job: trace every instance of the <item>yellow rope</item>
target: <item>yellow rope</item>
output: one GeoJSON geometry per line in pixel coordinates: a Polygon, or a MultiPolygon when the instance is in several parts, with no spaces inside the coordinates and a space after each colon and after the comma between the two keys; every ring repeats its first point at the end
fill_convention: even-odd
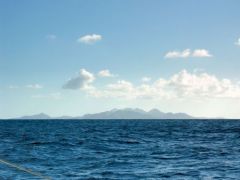
{"type": "Polygon", "coordinates": [[[0,159],[0,163],[4,164],[8,166],[13,167],[17,169],[25,172],[38,177],[46,180],[50,180],[52,179],[48,177],[41,174],[37,172],[33,172],[33,171],[19,166],[17,165],[4,160],[0,159]]]}

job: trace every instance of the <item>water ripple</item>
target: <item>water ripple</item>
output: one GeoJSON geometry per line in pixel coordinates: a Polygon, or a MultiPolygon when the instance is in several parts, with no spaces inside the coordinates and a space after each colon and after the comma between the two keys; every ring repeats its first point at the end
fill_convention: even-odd
{"type": "MultiPolygon", "coordinates": [[[[20,120],[12,121],[2,120],[0,123],[0,159],[4,159],[56,179],[64,180],[67,179],[239,179],[240,175],[240,121],[212,120],[125,120],[73,120],[71,121],[59,120],[40,121],[36,120],[28,121],[20,120]]],[[[38,179],[30,175],[4,165],[0,163],[0,179],[38,179]]]]}

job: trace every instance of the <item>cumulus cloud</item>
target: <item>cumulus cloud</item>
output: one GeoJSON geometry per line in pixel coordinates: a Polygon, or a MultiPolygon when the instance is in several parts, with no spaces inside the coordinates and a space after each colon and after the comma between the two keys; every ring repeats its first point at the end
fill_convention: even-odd
{"type": "Polygon", "coordinates": [[[25,86],[27,87],[25,88],[35,89],[39,89],[43,88],[43,86],[38,84],[30,84],[25,86]]]}
{"type": "Polygon", "coordinates": [[[121,80],[111,84],[106,85],[103,89],[93,89],[87,92],[90,95],[95,97],[116,98],[135,99],[139,98],[150,99],[160,99],[167,98],[165,99],[182,98],[240,98],[240,85],[237,83],[235,83],[228,79],[219,79],[215,76],[204,72],[202,73],[191,73],[185,70],[183,70],[167,78],[160,78],[156,81],[151,84],[141,84],[137,86],[130,82],[129,81],[121,80]]]}
{"type": "Polygon", "coordinates": [[[151,78],[149,77],[143,77],[142,80],[142,82],[146,82],[144,83],[149,82],[151,81],[151,78]]]}
{"type": "Polygon", "coordinates": [[[185,58],[189,57],[191,53],[190,49],[186,49],[182,51],[172,51],[168,52],[165,56],[165,58],[185,58]]]}
{"type": "Polygon", "coordinates": [[[97,34],[92,34],[90,35],[86,35],[81,37],[76,41],[78,42],[88,44],[92,44],[98,41],[102,40],[102,36],[97,34]]]}
{"type": "Polygon", "coordinates": [[[238,41],[234,43],[239,46],[240,46],[240,38],[237,40],[238,41]]]}
{"type": "Polygon", "coordinates": [[[103,70],[99,71],[98,76],[103,77],[114,77],[115,75],[111,73],[108,69],[103,70]]]}
{"type": "Polygon", "coordinates": [[[165,58],[181,58],[196,57],[212,57],[212,56],[209,52],[208,50],[204,49],[196,49],[192,51],[190,49],[186,49],[182,51],[171,51],[166,53],[165,58]]]}
{"type": "Polygon", "coordinates": [[[91,83],[95,80],[95,78],[93,74],[84,69],[81,69],[79,73],[74,77],[69,79],[63,86],[64,89],[87,89],[89,88],[91,83]]]}
{"type": "Polygon", "coordinates": [[[208,51],[209,50],[201,49],[197,49],[193,51],[192,56],[195,57],[212,57],[211,53],[210,55],[208,51]]]}

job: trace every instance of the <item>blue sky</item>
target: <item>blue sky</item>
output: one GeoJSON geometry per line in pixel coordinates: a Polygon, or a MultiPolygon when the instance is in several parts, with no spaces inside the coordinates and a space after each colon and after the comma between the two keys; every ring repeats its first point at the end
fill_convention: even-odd
{"type": "Polygon", "coordinates": [[[94,0],[86,1],[60,1],[54,0],[32,1],[28,0],[18,1],[0,1],[0,118],[5,118],[44,112],[53,116],[66,115],[76,115],[107,110],[114,108],[137,107],[145,109],[158,108],[163,111],[184,112],[197,116],[224,117],[240,118],[240,94],[240,74],[239,70],[240,64],[240,14],[239,10],[240,4],[238,0],[223,1],[219,0],[204,1],[187,0],[179,1],[175,0],[161,1],[157,0],[105,1],[94,0]]]}

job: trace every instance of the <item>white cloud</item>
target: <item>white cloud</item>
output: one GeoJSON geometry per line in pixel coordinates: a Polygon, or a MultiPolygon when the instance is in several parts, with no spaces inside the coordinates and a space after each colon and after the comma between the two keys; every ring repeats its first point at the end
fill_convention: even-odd
{"type": "Polygon", "coordinates": [[[57,36],[53,34],[49,34],[45,37],[50,40],[54,40],[58,37],[57,36]]]}
{"type": "Polygon", "coordinates": [[[116,98],[135,99],[139,98],[150,99],[158,99],[193,98],[197,99],[208,98],[240,98],[240,85],[237,83],[235,83],[228,79],[219,79],[215,76],[207,73],[190,73],[185,70],[183,70],[178,73],[173,75],[169,78],[160,78],[156,81],[151,84],[141,84],[137,86],[128,81],[122,80],[115,83],[106,85],[103,89],[92,89],[91,91],[87,91],[88,94],[95,97],[116,98]]]}
{"type": "Polygon", "coordinates": [[[20,87],[15,85],[11,85],[7,87],[10,89],[18,89],[20,87]]]}
{"type": "Polygon", "coordinates": [[[25,88],[35,89],[39,89],[43,88],[43,86],[38,84],[30,84],[25,86],[27,87],[25,88]]]}
{"type": "Polygon", "coordinates": [[[110,72],[110,71],[106,69],[104,70],[99,71],[98,76],[103,77],[114,77],[115,75],[110,72]]]}
{"type": "Polygon", "coordinates": [[[146,82],[144,83],[149,82],[151,81],[151,78],[149,77],[143,77],[142,80],[142,82],[146,82]]]}
{"type": "Polygon", "coordinates": [[[121,80],[117,81],[117,83],[113,84],[111,84],[107,85],[107,87],[109,90],[118,91],[118,90],[129,91],[133,90],[133,86],[132,83],[124,80],[121,80]]]}
{"type": "Polygon", "coordinates": [[[79,73],[78,73],[76,77],[70,78],[63,86],[64,89],[88,89],[90,85],[95,79],[94,75],[86,70],[85,69],[81,69],[79,73]]]}
{"type": "Polygon", "coordinates": [[[106,85],[106,86],[104,90],[96,89],[96,88],[91,90],[86,92],[91,96],[98,97],[103,97],[126,98],[132,98],[132,96],[134,93],[134,88],[133,84],[127,81],[123,80],[120,80],[115,83],[106,85]]]}
{"type": "Polygon", "coordinates": [[[189,57],[191,53],[190,50],[191,49],[186,49],[182,51],[172,51],[168,52],[165,56],[165,58],[185,58],[189,57]]]}
{"type": "Polygon", "coordinates": [[[240,46],[240,38],[237,40],[238,41],[234,43],[239,46],[240,46]]]}
{"type": "Polygon", "coordinates": [[[211,53],[210,55],[208,51],[209,50],[201,49],[196,49],[195,51],[194,49],[192,56],[195,57],[212,57],[211,53]]]}
{"type": "Polygon", "coordinates": [[[102,40],[102,36],[97,34],[93,34],[91,35],[86,35],[81,37],[76,41],[78,42],[88,44],[92,44],[98,41],[102,40]]]}
{"type": "Polygon", "coordinates": [[[192,52],[190,49],[186,49],[182,51],[171,51],[167,53],[166,52],[165,58],[181,58],[196,57],[212,57],[211,53],[210,55],[208,51],[209,50],[203,49],[196,49],[192,52]]]}

